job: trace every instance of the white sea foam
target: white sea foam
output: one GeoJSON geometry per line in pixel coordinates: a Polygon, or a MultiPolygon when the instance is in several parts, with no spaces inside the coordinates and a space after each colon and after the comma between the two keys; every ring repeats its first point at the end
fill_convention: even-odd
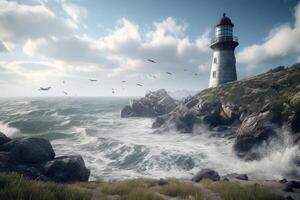
{"type": "Polygon", "coordinates": [[[16,137],[19,133],[20,135],[20,131],[17,128],[11,127],[6,123],[4,123],[0,121],[0,132],[4,133],[6,136],[11,137],[16,137]]]}
{"type": "MultiPolygon", "coordinates": [[[[91,179],[115,179],[145,177],[190,177],[202,168],[212,168],[216,170],[222,175],[229,173],[246,173],[252,178],[263,178],[272,179],[284,177],[292,171],[300,174],[299,168],[291,161],[300,153],[298,147],[292,145],[289,137],[285,136],[284,143],[272,143],[271,150],[265,152],[266,156],[261,161],[246,162],[237,158],[232,148],[234,141],[223,138],[210,137],[205,127],[199,127],[194,134],[182,134],[173,130],[162,134],[153,134],[151,127],[153,119],[139,118],[120,118],[119,111],[120,107],[116,107],[113,102],[103,99],[74,99],[65,99],[40,100],[36,105],[33,101],[28,107],[23,107],[18,116],[19,104],[0,107],[0,118],[5,119],[11,119],[15,121],[24,121],[32,127],[42,119],[47,121],[55,119],[56,125],[45,130],[41,134],[63,133],[64,137],[51,138],[51,142],[57,155],[82,154],[86,164],[91,170],[91,179]],[[46,115],[42,112],[36,112],[36,115],[29,115],[30,111],[44,109],[48,106],[52,108],[46,115]],[[82,105],[83,103],[94,112],[89,113],[82,105]],[[78,108],[69,112],[58,112],[58,110],[68,110],[78,108]]],[[[0,122],[0,131],[11,137],[20,134],[18,129],[11,127],[6,123],[0,122]]],[[[116,104],[125,104],[129,102],[121,99],[116,104]]]]}

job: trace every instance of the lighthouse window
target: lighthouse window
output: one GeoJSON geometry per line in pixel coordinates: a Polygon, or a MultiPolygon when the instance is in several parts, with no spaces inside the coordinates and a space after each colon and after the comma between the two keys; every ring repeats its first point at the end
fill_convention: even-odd
{"type": "Polygon", "coordinates": [[[214,64],[217,64],[217,58],[214,58],[213,61],[214,64]]]}
{"type": "Polygon", "coordinates": [[[216,78],[216,71],[213,71],[212,77],[215,78],[216,78]]]}

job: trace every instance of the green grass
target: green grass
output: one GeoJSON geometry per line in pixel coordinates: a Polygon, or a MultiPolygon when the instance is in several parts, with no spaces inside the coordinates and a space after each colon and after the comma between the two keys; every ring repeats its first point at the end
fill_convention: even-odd
{"type": "Polygon", "coordinates": [[[291,101],[290,101],[292,106],[297,110],[295,111],[300,111],[300,92],[296,93],[291,99],[291,101]]]}
{"type": "Polygon", "coordinates": [[[90,199],[90,194],[86,191],[76,185],[72,185],[43,182],[35,181],[30,180],[21,175],[13,173],[10,174],[0,173],[0,199],[7,200],[86,200],[90,199]]]}
{"type": "Polygon", "coordinates": [[[114,182],[104,182],[100,184],[101,190],[103,193],[111,195],[118,195],[122,198],[121,199],[127,200],[136,199],[154,200],[158,200],[162,199],[160,198],[154,194],[150,189],[148,188],[153,187],[159,184],[159,180],[151,179],[131,179],[129,180],[120,181],[114,182]]]}
{"type": "Polygon", "coordinates": [[[156,195],[151,191],[149,189],[141,188],[137,188],[135,189],[130,191],[124,198],[124,199],[129,200],[162,200],[162,198],[161,198],[156,195]]]}
{"type": "Polygon", "coordinates": [[[239,183],[235,182],[229,182],[225,181],[213,182],[209,180],[204,180],[203,182],[205,186],[213,191],[217,192],[224,200],[277,200],[283,200],[284,198],[274,194],[270,189],[257,185],[253,185],[241,186],[239,183]]]}
{"type": "Polygon", "coordinates": [[[174,179],[172,179],[168,181],[168,183],[164,185],[159,188],[157,188],[157,191],[162,194],[174,197],[179,197],[183,199],[190,199],[197,200],[201,200],[203,199],[203,195],[201,189],[189,183],[182,182],[174,179]]]}

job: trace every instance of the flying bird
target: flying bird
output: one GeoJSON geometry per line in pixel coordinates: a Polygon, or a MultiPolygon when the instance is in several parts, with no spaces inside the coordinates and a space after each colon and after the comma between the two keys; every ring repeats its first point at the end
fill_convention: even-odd
{"type": "Polygon", "coordinates": [[[173,74],[170,72],[166,72],[166,74],[171,75],[173,74]]]}
{"type": "Polygon", "coordinates": [[[125,83],[127,81],[123,80],[122,83],[125,83]]]}
{"type": "Polygon", "coordinates": [[[199,74],[196,73],[193,75],[197,76],[199,74]]]}
{"type": "Polygon", "coordinates": [[[69,94],[65,91],[62,92],[66,95],[67,95],[69,94]]]}
{"type": "Polygon", "coordinates": [[[147,59],[147,61],[154,63],[155,63],[157,62],[151,59],[147,59]]]}
{"type": "Polygon", "coordinates": [[[140,84],[136,83],[138,84],[135,85],[142,87],[144,85],[140,84]]]}
{"type": "Polygon", "coordinates": [[[188,71],[188,69],[184,69],[184,71],[188,71]]]}
{"type": "Polygon", "coordinates": [[[42,91],[47,91],[51,89],[51,87],[40,87],[39,90],[42,91]]]}
{"type": "Polygon", "coordinates": [[[156,79],[157,78],[156,75],[152,74],[147,75],[151,78],[156,79]]]}
{"type": "Polygon", "coordinates": [[[99,81],[96,79],[88,79],[89,81],[94,82],[99,81]]]}

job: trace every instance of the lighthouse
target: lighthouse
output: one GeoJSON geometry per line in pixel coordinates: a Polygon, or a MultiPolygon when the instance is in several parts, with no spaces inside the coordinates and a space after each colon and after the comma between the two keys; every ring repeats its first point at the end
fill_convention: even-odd
{"type": "Polygon", "coordinates": [[[209,87],[215,87],[221,84],[237,80],[236,66],[236,62],[234,50],[238,45],[238,38],[233,35],[233,29],[234,25],[231,21],[229,17],[227,17],[225,13],[218,21],[215,28],[215,37],[211,41],[210,47],[213,51],[213,55],[211,71],[209,85],[209,87]]]}

